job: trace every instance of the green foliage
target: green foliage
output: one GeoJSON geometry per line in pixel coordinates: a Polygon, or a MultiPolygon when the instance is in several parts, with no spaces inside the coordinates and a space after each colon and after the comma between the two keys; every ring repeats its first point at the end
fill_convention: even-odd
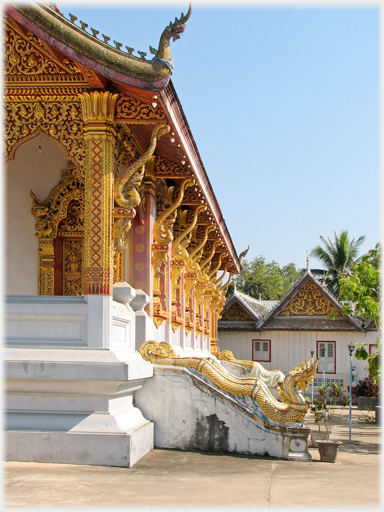
{"type": "Polygon", "coordinates": [[[243,261],[241,274],[235,280],[237,289],[257,299],[261,296],[265,300],[277,300],[290,290],[293,285],[299,278],[301,274],[299,268],[298,270],[292,262],[281,268],[276,261],[266,262],[265,257],[260,256],[249,262],[243,261]]]}
{"type": "Polygon", "coordinates": [[[314,414],[315,422],[319,425],[319,431],[322,423],[328,434],[332,432],[336,414],[341,414],[343,408],[349,404],[349,398],[345,393],[342,385],[334,382],[325,386],[321,385],[319,387],[314,398],[313,404],[310,408],[310,411],[314,414]]]}
{"type": "Polygon", "coordinates": [[[381,379],[380,369],[381,349],[381,306],[380,302],[381,282],[381,255],[382,249],[380,244],[377,244],[375,248],[360,258],[358,262],[353,266],[351,274],[340,279],[340,288],[341,292],[347,301],[342,308],[344,313],[364,318],[366,321],[373,320],[378,331],[378,337],[375,345],[376,349],[375,353],[369,354],[364,343],[358,343],[355,355],[358,359],[368,361],[368,374],[377,385],[381,379]]]}
{"type": "Polygon", "coordinates": [[[342,231],[338,237],[334,231],[334,242],[321,236],[320,239],[324,247],[320,245],[316,247],[311,251],[310,255],[316,258],[322,262],[326,269],[324,280],[326,285],[333,294],[340,299],[342,299],[342,294],[339,281],[341,277],[346,275],[350,272],[355,261],[358,255],[359,248],[366,237],[360,236],[355,242],[355,239],[349,240],[348,231],[342,231]]]}
{"type": "Polygon", "coordinates": [[[378,329],[381,322],[380,293],[381,283],[381,268],[380,264],[381,258],[381,245],[377,244],[375,249],[371,250],[365,255],[353,266],[351,274],[340,279],[340,288],[343,295],[349,303],[343,305],[343,312],[368,319],[374,320],[378,329]]]}

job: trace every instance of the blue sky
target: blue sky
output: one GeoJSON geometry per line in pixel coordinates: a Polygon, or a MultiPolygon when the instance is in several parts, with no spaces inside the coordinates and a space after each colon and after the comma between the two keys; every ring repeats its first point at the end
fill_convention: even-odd
{"type": "MultiPolygon", "coordinates": [[[[172,79],[238,254],[249,245],[248,261],[260,254],[283,265],[293,261],[299,267],[305,267],[306,252],[318,244],[320,235],[333,238],[333,232],[348,229],[351,238],[366,235],[363,252],[373,247],[379,239],[379,10],[375,7],[344,6],[340,7],[284,6],[217,4],[207,6],[195,1],[192,14],[182,38],[171,45],[175,67],[172,79]]],[[[57,1],[57,5],[67,17],[70,12],[89,25],[115,40],[149,54],[148,45],[157,47],[160,36],[166,25],[188,9],[188,3],[171,3],[163,9],[154,4],[140,8],[137,4],[73,3],[57,1]]],[[[311,267],[319,267],[318,261],[310,259],[311,267]]]]}

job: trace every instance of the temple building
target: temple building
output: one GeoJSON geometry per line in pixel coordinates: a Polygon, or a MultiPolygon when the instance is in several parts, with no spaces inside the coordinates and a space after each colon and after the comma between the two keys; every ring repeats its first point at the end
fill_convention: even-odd
{"type": "Polygon", "coordinates": [[[100,379],[112,380],[117,388],[106,399],[105,414],[112,416],[110,403],[123,405],[117,368],[128,368],[128,380],[138,385],[151,374],[151,365],[143,361],[137,351],[146,339],[170,342],[179,354],[210,355],[218,352],[217,323],[231,277],[240,270],[238,258],[175,90],[170,79],[173,67],[169,41],[181,37],[190,13],[183,15],[165,29],[152,59],[104,36],[72,16],[68,21],[53,4],[6,4],[5,9],[5,62],[6,258],[6,338],[7,390],[10,396],[7,426],[10,442],[19,442],[22,429],[29,429],[32,437],[50,421],[58,430],[76,414],[86,417],[94,397],[88,388],[100,379]],[[72,378],[89,398],[87,406],[77,397],[76,411],[69,412],[70,393],[67,386],[72,378]],[[115,366],[104,378],[102,367],[115,366]]]}
{"type": "Polygon", "coordinates": [[[152,57],[112,39],[70,13],[68,21],[53,3],[28,4],[8,3],[4,6],[4,63],[6,244],[5,337],[5,456],[6,460],[118,466],[131,466],[155,447],[265,455],[291,460],[311,460],[307,449],[309,430],[302,425],[308,407],[299,389],[313,377],[317,363],[304,362],[285,376],[279,372],[275,381],[285,402],[275,400],[262,378],[248,377],[250,361],[237,361],[229,354],[221,354],[218,347],[218,324],[231,278],[242,268],[179,100],[170,78],[174,68],[169,41],[179,39],[191,14],[191,8],[164,29],[157,49],[150,47],[152,57]]]}

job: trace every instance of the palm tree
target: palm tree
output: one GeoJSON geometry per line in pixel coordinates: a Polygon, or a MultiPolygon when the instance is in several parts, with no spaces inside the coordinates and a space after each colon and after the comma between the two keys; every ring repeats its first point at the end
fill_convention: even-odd
{"type": "Polygon", "coordinates": [[[348,230],[341,232],[338,237],[334,231],[334,242],[321,236],[319,236],[324,248],[319,245],[311,251],[310,256],[315,257],[322,262],[325,267],[325,273],[323,282],[334,295],[340,299],[340,290],[339,279],[344,276],[348,275],[357,259],[359,249],[366,236],[360,236],[355,242],[355,239],[349,240],[348,230]]]}

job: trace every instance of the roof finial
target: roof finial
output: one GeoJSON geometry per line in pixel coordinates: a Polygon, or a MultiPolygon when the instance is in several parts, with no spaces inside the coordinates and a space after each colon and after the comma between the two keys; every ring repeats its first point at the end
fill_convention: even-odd
{"type": "Polygon", "coordinates": [[[306,250],[306,269],[308,273],[309,270],[309,261],[308,254],[308,250],[306,250]]]}

